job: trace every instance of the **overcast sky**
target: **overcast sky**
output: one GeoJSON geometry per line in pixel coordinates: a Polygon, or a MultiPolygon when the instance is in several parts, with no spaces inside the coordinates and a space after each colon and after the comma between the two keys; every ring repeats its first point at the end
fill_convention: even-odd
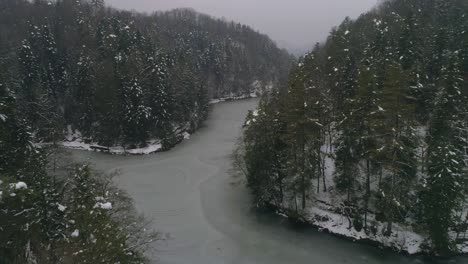
{"type": "Polygon", "coordinates": [[[281,46],[293,50],[306,50],[316,42],[324,40],[332,27],[338,25],[347,16],[354,18],[375,6],[378,0],[107,0],[106,2],[112,6],[124,9],[134,9],[140,11],[151,12],[157,10],[166,10],[181,7],[190,7],[200,12],[217,17],[221,17],[248,25],[261,32],[267,34],[281,46]]]}

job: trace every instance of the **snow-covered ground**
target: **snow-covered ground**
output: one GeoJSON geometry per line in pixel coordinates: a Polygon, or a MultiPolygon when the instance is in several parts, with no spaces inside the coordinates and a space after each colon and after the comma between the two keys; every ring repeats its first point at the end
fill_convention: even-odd
{"type": "Polygon", "coordinates": [[[227,101],[241,100],[243,99],[256,98],[258,97],[257,93],[252,93],[248,95],[238,96],[234,96],[226,97],[218,99],[214,99],[210,101],[210,104],[215,104],[227,101]]]}
{"type": "Polygon", "coordinates": [[[354,227],[349,228],[349,222],[348,218],[341,214],[333,213],[332,211],[316,206],[308,209],[306,213],[306,219],[312,224],[331,233],[342,236],[357,241],[372,241],[380,243],[382,246],[392,248],[410,254],[414,254],[421,253],[421,246],[425,239],[426,238],[412,231],[411,228],[403,227],[397,224],[394,224],[392,229],[393,233],[389,236],[383,236],[382,230],[386,229],[386,224],[378,222],[376,222],[377,228],[376,235],[373,235],[370,231],[368,235],[364,230],[358,231],[354,229],[354,227]]]}
{"type": "MultiPolygon", "coordinates": [[[[129,149],[125,149],[124,147],[120,146],[109,147],[101,146],[95,143],[85,143],[80,132],[76,130],[72,131],[71,127],[69,125],[67,136],[66,134],[65,139],[61,144],[64,148],[92,151],[101,151],[104,149],[109,149],[105,151],[112,154],[118,154],[141,155],[150,154],[158,152],[162,150],[162,145],[159,140],[156,139],[148,141],[147,146],[143,148],[129,149]]],[[[190,139],[190,134],[187,132],[183,132],[182,134],[185,140],[190,139]]]]}
{"type": "MultiPolygon", "coordinates": [[[[120,146],[114,147],[110,147],[108,152],[112,154],[127,154],[138,155],[149,154],[157,152],[161,150],[162,146],[158,141],[150,141],[147,147],[143,148],[131,149],[126,149],[120,146]]],[[[79,139],[72,141],[64,141],[60,144],[66,148],[83,150],[92,151],[96,150],[97,151],[101,151],[92,148],[94,147],[102,148],[104,149],[108,147],[106,147],[97,145],[97,144],[84,143],[81,139],[79,139]]]]}
{"type": "MultiPolygon", "coordinates": [[[[335,165],[331,149],[328,145],[322,147],[322,153],[325,153],[325,180],[328,191],[323,191],[323,179],[320,180],[320,192],[316,193],[315,186],[313,192],[313,197],[304,211],[300,212],[301,220],[318,228],[319,230],[328,232],[354,241],[371,242],[377,243],[383,247],[389,248],[412,255],[419,254],[424,254],[424,245],[429,240],[425,235],[419,234],[409,225],[394,223],[392,227],[392,234],[389,236],[382,235],[388,224],[375,221],[375,217],[372,213],[368,212],[368,226],[372,225],[376,233],[370,232],[366,233],[364,230],[358,231],[353,227],[350,228],[350,221],[353,222],[353,218],[348,218],[344,212],[340,214],[340,207],[336,205],[343,204],[346,198],[335,193],[334,188],[334,181],[335,165]]],[[[282,205],[285,211],[280,210],[277,213],[282,216],[286,216],[288,210],[295,207],[291,201],[282,205]]],[[[460,253],[464,254],[468,254],[468,241],[457,245],[460,253]]],[[[377,188],[377,184],[371,184],[373,189],[377,188]]],[[[300,204],[300,201],[295,202],[300,204]]]]}
{"type": "MultiPolygon", "coordinates": [[[[423,246],[427,238],[422,235],[417,233],[410,227],[394,223],[392,229],[392,234],[389,236],[384,236],[383,231],[386,227],[386,223],[374,221],[374,215],[369,215],[368,221],[373,223],[377,231],[375,235],[371,232],[366,233],[364,230],[358,231],[353,227],[349,228],[349,221],[353,219],[347,217],[343,214],[335,213],[333,208],[325,203],[318,202],[313,205],[308,207],[302,214],[302,220],[311,225],[317,227],[320,231],[324,231],[336,235],[355,241],[368,242],[375,242],[383,247],[388,248],[411,255],[424,254],[423,246]]],[[[468,254],[468,242],[457,245],[460,254],[468,254]]],[[[284,217],[288,217],[286,212],[281,211],[277,211],[277,214],[284,217]]]]}

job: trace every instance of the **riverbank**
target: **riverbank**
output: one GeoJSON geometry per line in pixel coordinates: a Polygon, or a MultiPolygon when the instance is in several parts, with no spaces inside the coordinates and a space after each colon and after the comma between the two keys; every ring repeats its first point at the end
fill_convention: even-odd
{"type": "MultiPolygon", "coordinates": [[[[100,145],[95,142],[87,142],[83,137],[79,130],[74,130],[70,127],[67,128],[67,133],[64,140],[58,143],[61,146],[68,149],[101,152],[116,155],[146,155],[166,151],[185,140],[188,140],[195,131],[190,130],[185,126],[175,130],[175,140],[172,145],[168,147],[164,147],[161,139],[152,139],[148,141],[146,146],[141,148],[126,148],[122,146],[115,146],[109,147],[100,145]]],[[[226,97],[210,101],[209,105],[212,105],[224,102],[243,100],[257,98],[257,93],[252,93],[252,94],[241,96],[226,97]]]]}
{"type": "Polygon", "coordinates": [[[215,104],[225,102],[242,100],[249,99],[257,98],[258,97],[257,93],[252,93],[250,94],[241,96],[237,96],[225,97],[217,99],[214,99],[209,102],[209,104],[215,104]]]}
{"type": "MultiPolygon", "coordinates": [[[[159,152],[164,151],[163,145],[160,139],[153,139],[148,141],[146,147],[132,149],[128,149],[122,146],[114,146],[112,147],[102,146],[96,143],[90,142],[85,142],[85,141],[78,130],[72,131],[71,128],[68,128],[68,133],[65,137],[65,140],[59,143],[59,145],[65,148],[70,149],[89,151],[101,152],[106,153],[117,155],[144,155],[153,154],[159,152]]],[[[174,142],[174,146],[178,144],[184,140],[190,139],[191,134],[184,130],[176,134],[176,141],[174,142]]]]}
{"type": "MultiPolygon", "coordinates": [[[[319,231],[347,240],[358,243],[370,245],[383,249],[388,249],[409,256],[435,256],[432,253],[427,251],[427,238],[423,235],[419,234],[408,227],[397,224],[393,224],[393,233],[389,236],[382,235],[386,227],[386,223],[376,222],[374,215],[369,215],[369,222],[374,223],[367,233],[364,229],[357,231],[351,223],[355,220],[342,214],[336,213],[336,209],[322,201],[317,201],[318,205],[309,207],[304,211],[297,213],[293,210],[279,207],[273,204],[267,204],[267,208],[273,211],[278,215],[289,219],[290,221],[315,228],[319,231]]],[[[464,243],[458,245],[459,252],[453,256],[468,256],[468,240],[464,243]]]]}

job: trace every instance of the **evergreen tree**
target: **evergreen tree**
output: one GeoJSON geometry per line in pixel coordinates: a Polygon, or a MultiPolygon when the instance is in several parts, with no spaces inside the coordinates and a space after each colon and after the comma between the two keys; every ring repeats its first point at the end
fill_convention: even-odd
{"type": "Polygon", "coordinates": [[[282,118],[286,124],[285,142],[290,146],[290,151],[288,159],[288,164],[290,168],[289,175],[292,179],[292,188],[295,192],[294,195],[300,195],[302,209],[305,209],[311,185],[311,175],[307,173],[309,164],[316,167],[319,153],[314,149],[310,151],[315,154],[315,158],[311,159],[310,163],[308,162],[307,145],[312,136],[311,129],[312,123],[319,122],[319,120],[310,119],[307,115],[306,86],[305,82],[309,77],[307,71],[303,70],[304,63],[299,63],[298,70],[294,72],[291,78],[286,97],[284,101],[284,107],[282,113],[282,118]]]}
{"type": "Polygon", "coordinates": [[[123,124],[123,130],[126,144],[137,144],[137,146],[145,146],[148,136],[152,109],[144,104],[144,96],[142,88],[138,79],[133,79],[125,84],[122,93],[122,101],[123,108],[121,113],[124,121],[123,124]]]}
{"type": "Polygon", "coordinates": [[[71,194],[67,202],[70,206],[66,208],[67,214],[67,218],[70,219],[66,236],[70,244],[64,255],[79,263],[113,262],[130,263],[143,263],[144,258],[136,248],[132,248],[129,243],[130,236],[121,230],[127,226],[121,226],[111,218],[110,211],[117,210],[116,205],[117,200],[113,200],[108,188],[101,182],[93,176],[89,166],[77,166],[72,173],[72,178],[67,192],[71,194]]]}
{"type": "Polygon", "coordinates": [[[384,204],[383,211],[384,219],[389,223],[385,234],[390,235],[392,231],[392,222],[401,220],[405,218],[405,212],[412,203],[408,195],[414,183],[416,172],[416,147],[417,141],[414,124],[414,104],[409,94],[409,86],[408,75],[404,72],[399,64],[395,63],[389,66],[388,75],[384,84],[382,96],[382,108],[384,120],[383,126],[377,130],[381,133],[381,141],[382,147],[380,151],[380,156],[383,168],[389,173],[389,176],[383,178],[380,184],[381,193],[380,202],[384,204]]]}
{"type": "Polygon", "coordinates": [[[464,116],[466,112],[464,98],[460,90],[463,80],[460,71],[459,56],[458,52],[447,52],[445,56],[447,61],[447,66],[443,68],[443,82],[437,100],[429,131],[428,174],[424,181],[424,187],[422,195],[422,201],[425,212],[425,221],[435,248],[440,254],[456,251],[452,238],[449,233],[455,222],[453,213],[462,205],[465,198],[463,189],[466,183],[466,175],[464,159],[465,153],[466,139],[461,131],[465,129],[464,116]]]}
{"type": "Polygon", "coordinates": [[[272,107],[277,99],[275,95],[268,101],[262,101],[258,110],[249,113],[246,120],[247,127],[244,140],[245,148],[245,156],[244,156],[248,185],[251,189],[256,200],[256,203],[260,205],[271,202],[275,205],[281,207],[285,201],[287,192],[287,188],[286,149],[286,145],[281,137],[285,132],[285,125],[281,120],[278,112],[272,107]]]}

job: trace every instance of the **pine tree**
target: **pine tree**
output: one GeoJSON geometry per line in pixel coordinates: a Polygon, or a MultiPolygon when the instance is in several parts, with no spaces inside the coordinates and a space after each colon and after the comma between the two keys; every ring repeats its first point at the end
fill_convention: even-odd
{"type": "Polygon", "coordinates": [[[148,137],[152,109],[144,104],[144,96],[142,88],[138,79],[133,79],[125,84],[122,93],[122,103],[123,109],[122,109],[124,140],[125,144],[135,144],[138,146],[146,146],[146,141],[148,137]]]}
{"type": "Polygon", "coordinates": [[[336,127],[338,131],[337,139],[335,145],[336,164],[335,179],[336,186],[339,192],[346,194],[346,203],[345,207],[349,208],[352,204],[356,202],[355,192],[360,188],[359,183],[357,180],[358,174],[358,170],[357,165],[359,161],[358,145],[359,141],[359,137],[357,128],[360,121],[357,115],[359,110],[352,107],[355,103],[353,99],[356,93],[357,72],[350,43],[350,37],[356,33],[351,31],[350,26],[351,21],[346,18],[339,30],[336,42],[340,45],[336,55],[329,57],[329,61],[335,62],[338,58],[342,60],[334,65],[329,76],[330,82],[336,81],[333,88],[338,94],[334,96],[338,101],[334,102],[336,111],[334,119],[336,122],[336,127]]]}
{"type": "Polygon", "coordinates": [[[287,186],[286,159],[286,145],[282,138],[285,132],[285,125],[281,120],[278,112],[276,103],[278,99],[276,96],[272,96],[269,100],[263,99],[260,103],[258,110],[249,113],[246,120],[246,130],[243,140],[245,151],[244,159],[248,184],[252,191],[257,204],[261,205],[271,203],[278,207],[282,207],[287,195],[288,190],[287,186]]]}
{"type": "Polygon", "coordinates": [[[34,53],[32,49],[31,44],[28,40],[24,40],[20,49],[19,56],[21,83],[21,92],[19,95],[21,98],[21,106],[23,111],[26,117],[30,120],[37,120],[37,106],[35,103],[38,98],[41,94],[40,88],[40,75],[39,71],[40,65],[37,57],[34,53]]]}
{"type": "MultiPolygon", "coordinates": [[[[50,218],[51,215],[47,213],[50,206],[54,206],[53,199],[48,195],[50,190],[45,187],[43,183],[50,183],[50,178],[46,175],[44,155],[33,146],[31,134],[27,125],[18,115],[13,106],[15,102],[9,91],[4,85],[0,83],[0,112],[1,120],[0,145],[3,151],[0,155],[0,228],[3,234],[0,240],[0,250],[6,262],[22,261],[26,250],[31,247],[36,250],[45,252],[54,235],[60,233],[60,229],[49,225],[60,218],[50,218]]],[[[51,251],[51,260],[54,256],[51,251]]]]}
{"type": "Polygon", "coordinates": [[[383,207],[382,209],[384,218],[388,223],[386,234],[390,235],[392,231],[392,222],[405,218],[406,211],[412,203],[408,195],[414,183],[416,172],[416,146],[417,140],[415,132],[414,103],[412,99],[409,95],[409,84],[407,72],[403,71],[399,64],[395,63],[389,66],[388,75],[384,84],[382,99],[382,105],[384,117],[384,122],[379,130],[381,134],[381,140],[382,148],[380,152],[383,167],[390,175],[383,178],[380,186],[381,192],[380,201],[383,207]]]}
{"type": "Polygon", "coordinates": [[[149,48],[150,52],[148,53],[144,68],[147,69],[143,74],[142,84],[146,94],[145,98],[146,104],[151,110],[150,120],[152,124],[152,136],[162,139],[173,133],[173,130],[171,122],[174,118],[174,106],[175,102],[173,93],[171,90],[167,68],[169,67],[169,60],[167,57],[156,52],[149,48]]]}
{"type": "MultiPolygon", "coordinates": [[[[311,166],[317,169],[316,165],[320,162],[320,155],[316,148],[312,149],[311,154],[316,157],[309,158],[307,146],[310,140],[314,136],[311,132],[312,126],[316,125],[319,121],[318,119],[309,118],[307,114],[306,87],[309,74],[304,68],[302,61],[298,66],[298,70],[292,74],[290,82],[282,111],[282,118],[287,127],[284,141],[287,142],[290,147],[288,162],[290,169],[289,174],[292,179],[292,187],[295,191],[295,197],[299,192],[301,199],[301,207],[305,210],[311,184],[311,174],[308,173],[311,166]]],[[[317,132],[314,134],[320,136],[317,132]]]]}
{"type": "Polygon", "coordinates": [[[445,254],[455,251],[452,238],[448,233],[454,224],[454,217],[453,212],[459,208],[465,198],[463,189],[466,183],[464,153],[464,147],[467,142],[461,131],[465,129],[464,118],[466,100],[462,95],[460,90],[463,80],[460,72],[459,57],[458,52],[447,52],[445,56],[447,61],[447,66],[443,68],[443,83],[437,99],[435,110],[431,121],[428,141],[429,143],[428,174],[425,180],[422,196],[422,201],[425,212],[425,222],[429,231],[435,250],[441,254],[445,254]]]}
{"type": "Polygon", "coordinates": [[[68,113],[71,116],[69,120],[74,124],[87,136],[93,135],[92,128],[96,118],[94,101],[95,95],[95,82],[94,63],[90,57],[83,50],[78,59],[74,74],[73,75],[72,82],[70,89],[71,91],[69,100],[71,101],[69,105],[74,107],[67,107],[68,113]]]}
{"type": "Polygon", "coordinates": [[[364,227],[367,232],[368,225],[368,215],[372,193],[371,184],[375,181],[373,177],[376,171],[380,169],[381,165],[378,160],[378,135],[377,130],[380,124],[382,117],[383,108],[378,105],[381,103],[381,91],[378,90],[375,75],[373,75],[373,66],[371,60],[367,58],[362,64],[359,74],[356,93],[351,104],[353,111],[349,118],[352,120],[351,123],[355,124],[357,133],[362,136],[357,140],[356,153],[357,158],[365,162],[365,172],[366,178],[364,186],[365,192],[363,197],[364,203],[364,227]]]}

